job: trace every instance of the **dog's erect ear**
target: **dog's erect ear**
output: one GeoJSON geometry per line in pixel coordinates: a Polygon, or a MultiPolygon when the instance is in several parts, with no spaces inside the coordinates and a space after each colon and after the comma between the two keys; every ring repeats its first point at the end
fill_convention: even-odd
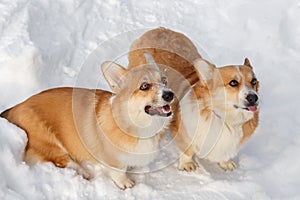
{"type": "Polygon", "coordinates": [[[195,60],[194,59],[193,64],[194,66],[200,79],[204,81],[205,82],[212,79],[213,78],[214,70],[216,69],[215,65],[214,65],[203,59],[199,58],[195,60]]]}
{"type": "Polygon", "coordinates": [[[247,66],[251,67],[252,69],[252,65],[250,63],[249,59],[246,57],[244,61],[244,65],[247,66]]]}
{"type": "Polygon", "coordinates": [[[123,76],[127,73],[127,70],[123,67],[122,66],[115,63],[114,62],[106,61],[101,66],[101,68],[105,78],[109,84],[113,92],[117,92],[120,88],[121,84],[121,80],[123,76]]]}

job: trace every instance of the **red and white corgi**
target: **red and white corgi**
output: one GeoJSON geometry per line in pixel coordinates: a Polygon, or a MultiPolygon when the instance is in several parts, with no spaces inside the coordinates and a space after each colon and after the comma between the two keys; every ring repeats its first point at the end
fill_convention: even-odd
{"type": "Polygon", "coordinates": [[[252,135],[258,124],[259,104],[258,92],[259,84],[247,57],[242,65],[234,65],[217,68],[212,64],[202,59],[196,48],[190,40],[183,34],[163,28],[159,28],[149,31],[144,34],[132,44],[129,56],[129,66],[133,68],[146,62],[141,53],[147,51],[151,54],[162,71],[166,68],[171,68],[185,77],[186,81],[183,83],[181,79],[176,79],[176,77],[167,77],[172,80],[168,86],[173,90],[180,102],[180,106],[176,106],[175,115],[171,127],[178,146],[183,153],[179,161],[179,169],[189,171],[196,170],[197,164],[194,159],[194,155],[198,155],[201,158],[218,163],[220,167],[226,170],[232,170],[236,168],[236,164],[231,160],[238,152],[242,144],[252,135]],[[181,84],[185,84],[183,88],[181,84]]]}
{"type": "Polygon", "coordinates": [[[129,71],[113,62],[106,62],[101,65],[103,73],[114,93],[106,91],[77,88],[56,88],[44,91],[5,111],[0,115],[26,131],[28,138],[28,143],[25,151],[24,160],[30,165],[40,162],[52,162],[59,167],[69,167],[75,169],[86,178],[92,178],[100,172],[95,169],[102,165],[106,165],[105,169],[116,185],[123,189],[132,187],[135,183],[125,175],[127,167],[146,165],[154,160],[159,149],[159,141],[162,133],[168,127],[172,114],[170,104],[173,100],[173,92],[166,87],[166,77],[160,72],[158,68],[150,64],[129,71]]]}

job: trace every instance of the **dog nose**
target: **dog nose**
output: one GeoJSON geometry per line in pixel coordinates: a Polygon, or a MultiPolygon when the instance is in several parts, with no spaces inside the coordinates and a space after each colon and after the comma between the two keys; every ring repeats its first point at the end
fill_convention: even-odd
{"type": "Polygon", "coordinates": [[[174,93],[171,91],[163,91],[163,93],[162,97],[165,101],[170,102],[172,101],[174,97],[174,93]]]}
{"type": "Polygon", "coordinates": [[[258,96],[255,94],[248,94],[246,98],[249,103],[251,104],[255,104],[258,100],[258,96]]]}

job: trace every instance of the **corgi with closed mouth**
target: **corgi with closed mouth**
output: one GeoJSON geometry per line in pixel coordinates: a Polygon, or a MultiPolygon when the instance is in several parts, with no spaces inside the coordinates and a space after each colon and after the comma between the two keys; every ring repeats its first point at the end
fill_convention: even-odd
{"type": "Polygon", "coordinates": [[[165,28],[158,28],[145,33],[132,44],[129,56],[129,66],[132,68],[144,64],[145,60],[140,53],[146,49],[153,57],[158,66],[163,70],[167,67],[172,69],[181,74],[189,84],[183,88],[180,84],[185,84],[182,80],[175,77],[170,78],[175,80],[168,85],[174,92],[180,101],[178,109],[174,110],[174,119],[171,124],[171,128],[175,138],[178,147],[183,153],[179,160],[179,170],[194,171],[197,167],[194,157],[196,155],[202,159],[218,163],[220,167],[226,170],[232,170],[236,168],[236,164],[232,160],[246,140],[252,135],[258,125],[259,105],[259,99],[258,95],[259,83],[254,73],[250,61],[246,58],[242,65],[234,65],[221,67],[217,68],[206,60],[202,59],[195,46],[185,35],[165,28]]]}
{"type": "Polygon", "coordinates": [[[76,170],[86,178],[93,178],[99,174],[97,170],[102,165],[105,170],[119,188],[124,189],[133,187],[135,182],[126,175],[126,169],[130,167],[147,165],[155,159],[159,149],[159,142],[161,135],[169,125],[172,117],[172,113],[170,105],[173,100],[173,92],[166,85],[167,79],[159,69],[151,64],[147,64],[141,67],[132,70],[128,70],[113,62],[103,62],[102,71],[113,92],[101,90],[94,90],[79,88],[56,88],[47,90],[31,97],[25,101],[1,113],[1,117],[5,118],[10,122],[25,130],[28,137],[28,141],[23,159],[30,165],[42,162],[51,162],[62,168],[68,167],[76,170]]]}

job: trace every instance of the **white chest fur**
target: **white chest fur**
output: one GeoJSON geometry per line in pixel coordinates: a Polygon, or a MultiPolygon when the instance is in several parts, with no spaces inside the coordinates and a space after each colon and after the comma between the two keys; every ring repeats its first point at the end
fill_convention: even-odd
{"type": "Polygon", "coordinates": [[[197,103],[197,101],[185,97],[182,101],[181,105],[183,121],[186,127],[190,139],[193,144],[193,148],[196,154],[201,158],[209,160],[215,162],[227,161],[232,158],[238,153],[240,141],[243,135],[242,126],[231,126],[225,123],[218,115],[212,113],[208,120],[206,116],[202,116],[199,111],[202,105],[197,103]]]}
{"type": "MultiPolygon", "coordinates": [[[[218,162],[227,161],[234,157],[237,153],[239,150],[240,145],[239,145],[243,134],[242,129],[241,127],[233,127],[229,125],[224,123],[222,128],[220,129],[220,133],[218,138],[215,142],[214,146],[212,146],[210,150],[206,156],[204,158],[213,162],[218,162]]],[[[220,123],[223,123],[221,119],[219,119],[220,123]]]]}
{"type": "Polygon", "coordinates": [[[140,139],[137,144],[135,148],[128,152],[120,154],[119,160],[123,165],[128,166],[143,166],[147,165],[155,159],[159,151],[159,141],[160,135],[157,135],[147,139],[140,139]]]}

